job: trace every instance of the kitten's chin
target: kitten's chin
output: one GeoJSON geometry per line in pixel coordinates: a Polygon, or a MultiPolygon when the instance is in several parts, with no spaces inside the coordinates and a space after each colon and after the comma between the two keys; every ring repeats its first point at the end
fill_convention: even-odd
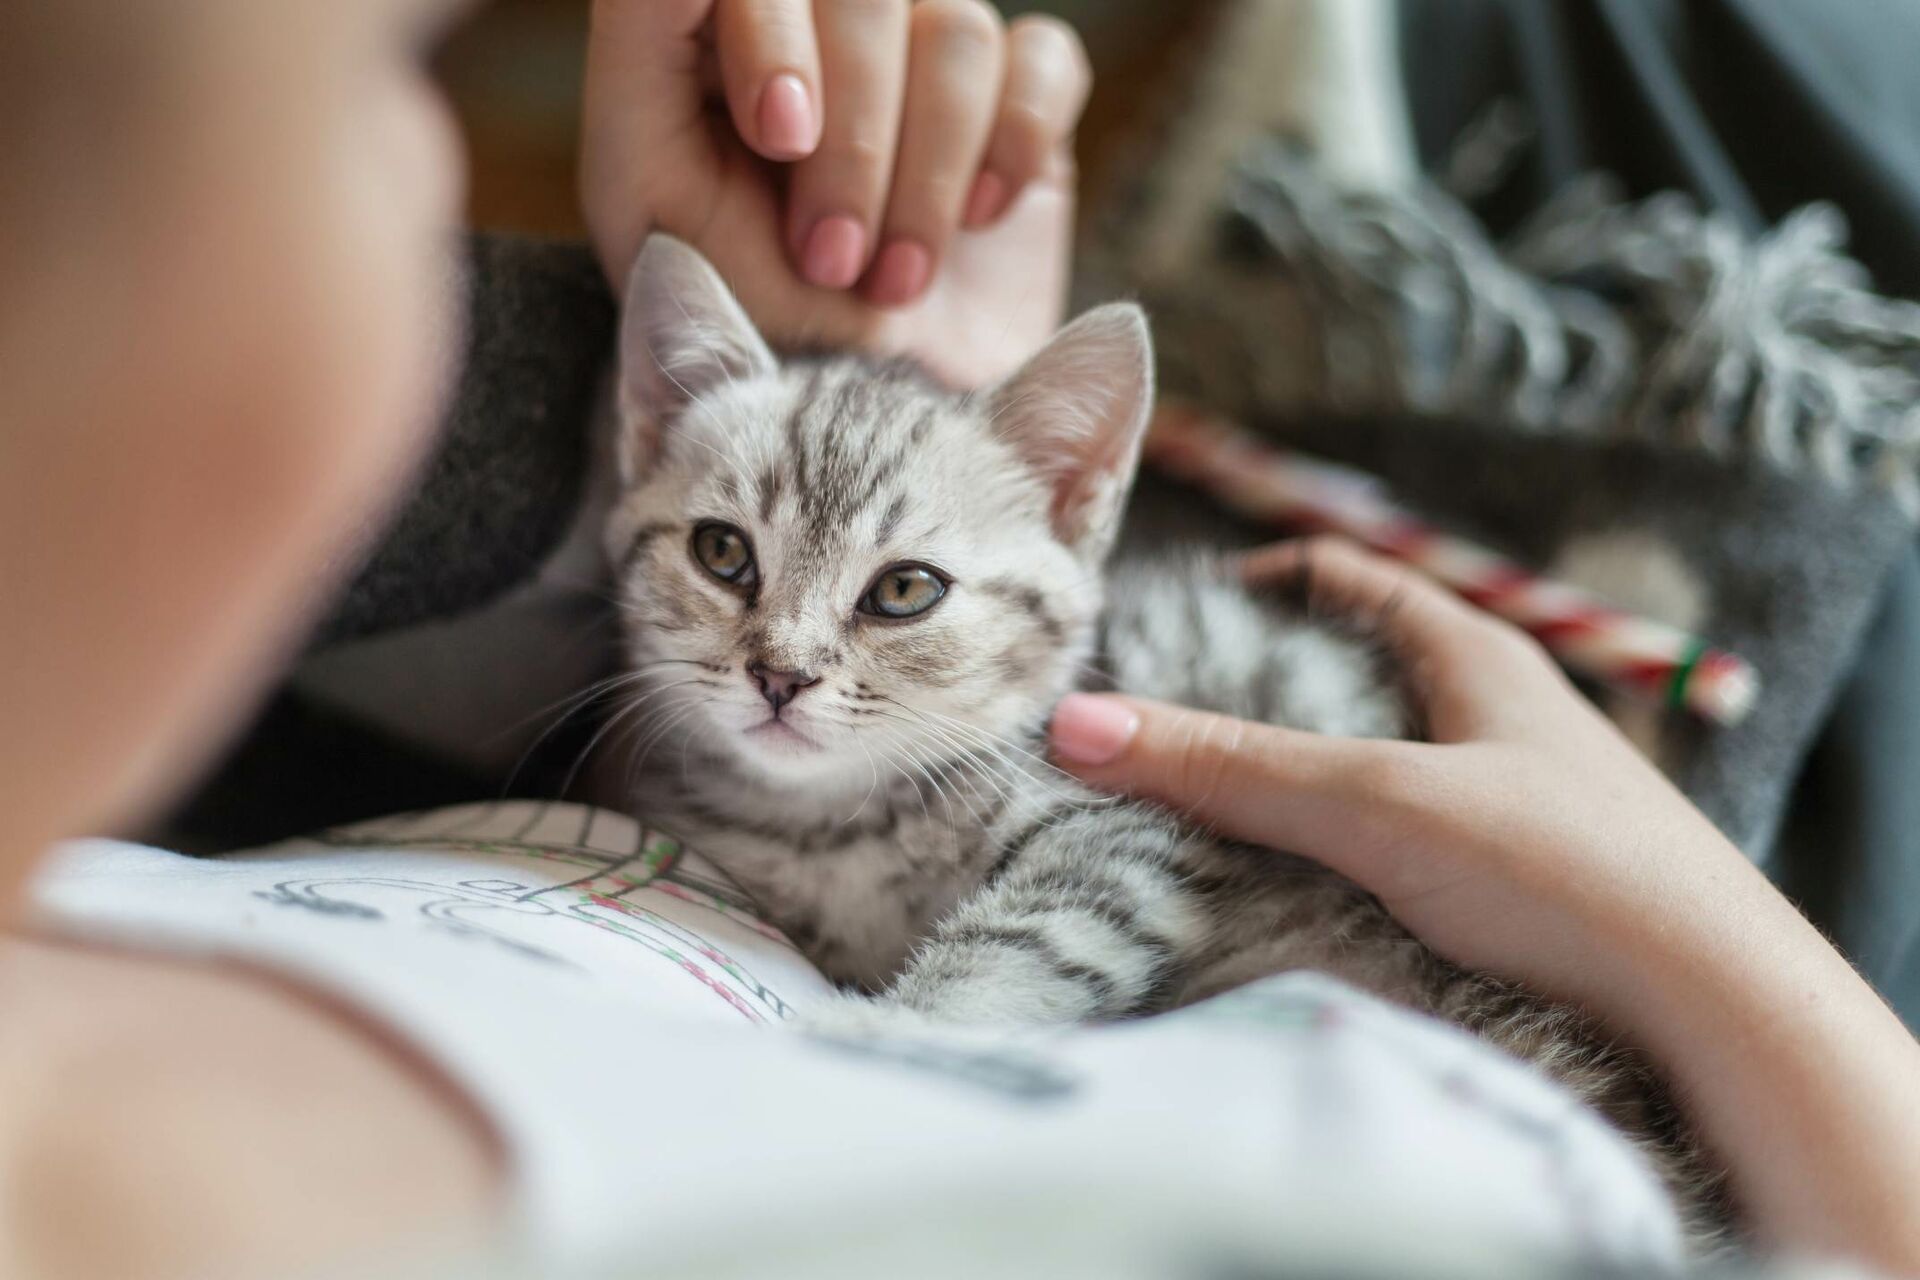
{"type": "MultiPolygon", "coordinates": [[[[727,730],[724,735],[734,756],[768,781],[779,784],[832,785],[844,775],[851,776],[852,766],[843,753],[821,742],[805,725],[780,720],[762,719],[746,726],[727,730]]],[[[858,764],[863,787],[868,770],[864,759],[858,764]]]]}

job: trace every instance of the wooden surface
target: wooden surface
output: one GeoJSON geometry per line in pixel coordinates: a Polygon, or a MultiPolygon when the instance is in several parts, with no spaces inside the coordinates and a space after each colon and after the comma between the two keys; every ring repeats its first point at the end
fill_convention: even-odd
{"type": "MultiPolygon", "coordinates": [[[[480,228],[565,237],[582,235],[574,190],[578,111],[588,0],[492,0],[452,39],[438,60],[438,69],[461,118],[472,162],[471,221],[480,228]]],[[[1167,100],[1168,88],[1197,36],[1218,6],[1218,0],[1050,0],[1046,3],[1007,3],[1008,13],[1050,9],[1074,21],[1087,41],[1100,78],[1081,136],[1080,154],[1089,189],[1099,189],[1123,162],[1125,139],[1153,126],[1152,113],[1167,100]]]]}

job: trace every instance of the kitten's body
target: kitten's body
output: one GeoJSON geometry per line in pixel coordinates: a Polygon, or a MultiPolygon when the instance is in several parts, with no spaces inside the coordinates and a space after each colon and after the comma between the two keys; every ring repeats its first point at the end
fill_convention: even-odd
{"type": "MultiPolygon", "coordinates": [[[[1160,812],[1094,795],[1040,761],[1037,724],[1014,736],[988,737],[926,721],[924,746],[896,762],[840,781],[785,784],[689,731],[667,757],[681,767],[635,771],[637,808],[727,869],[832,979],[877,993],[905,971],[910,953],[997,871],[1003,877],[1021,859],[1008,847],[1039,822],[1050,825],[1049,841],[1083,840],[1087,865],[1074,873],[1083,884],[1112,855],[1111,838],[1126,822],[1181,830],[1160,812]]],[[[1364,651],[1317,625],[1305,625],[1214,574],[1211,562],[1198,559],[1122,567],[1108,579],[1115,602],[1099,628],[1107,682],[1134,693],[1317,732],[1391,737],[1405,731],[1400,706],[1364,651]]],[[[1203,869],[1200,842],[1179,864],[1191,875],[1234,876],[1257,870],[1288,881],[1287,906],[1303,927],[1287,933],[1293,962],[1248,971],[1246,979],[1290,968],[1317,968],[1379,992],[1409,982],[1402,956],[1348,946],[1333,921],[1359,894],[1349,883],[1300,860],[1235,854],[1203,869]]],[[[1207,941],[1182,947],[1183,987],[1157,992],[1152,1007],[1186,1002],[1185,981],[1219,991],[1239,982],[1195,971],[1194,958],[1217,951],[1225,968],[1243,968],[1247,939],[1228,937],[1225,920],[1243,915],[1255,934],[1273,933],[1270,902],[1246,912],[1208,912],[1206,921],[1170,916],[1162,923],[1170,941],[1196,933],[1207,941]]],[[[907,719],[914,713],[881,695],[855,690],[856,714],[907,719]]],[[[1113,1003],[1073,1011],[1074,1018],[1115,1017],[1149,1010],[1113,1003]]],[[[1010,1021],[997,1005],[971,1016],[1010,1021]]],[[[671,678],[718,680],[724,673],[705,671],[671,678]]],[[[1154,882],[1143,893],[1174,896],[1172,887],[1154,882]]]]}
{"type": "Polygon", "coordinates": [[[1371,648],[1295,603],[1257,598],[1199,562],[1123,569],[1103,583],[1102,566],[1131,478],[1150,397],[1150,359],[1137,311],[1107,307],[1074,324],[1008,384],[980,397],[952,396],[905,366],[873,367],[845,357],[776,361],[697,255],[658,239],[644,253],[629,296],[623,386],[627,489],[611,526],[643,734],[633,776],[637,809],[722,865],[828,974],[880,1002],[943,1020],[1012,1023],[1118,1019],[1173,1007],[1280,970],[1316,969],[1467,1028],[1548,1070],[1645,1148],[1696,1223],[1713,1205],[1715,1182],[1642,1061],[1612,1047],[1577,1013],[1446,963],[1404,932],[1372,896],[1311,862],[1225,843],[1150,805],[1095,796],[1044,765],[1036,753],[1052,703],[1087,680],[1097,657],[1120,689],[1317,732],[1394,737],[1410,731],[1407,707],[1371,648]],[[934,597],[911,616],[893,616],[875,603],[884,584],[934,597]]]}

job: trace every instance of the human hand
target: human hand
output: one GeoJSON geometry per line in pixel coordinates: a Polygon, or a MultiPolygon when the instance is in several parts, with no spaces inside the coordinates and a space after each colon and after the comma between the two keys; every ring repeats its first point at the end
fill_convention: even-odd
{"type": "Polygon", "coordinates": [[[1725,917],[1777,896],[1743,856],[1577,692],[1532,639],[1408,569],[1335,540],[1280,545],[1246,561],[1253,581],[1306,573],[1319,605],[1333,612],[1376,619],[1419,690],[1431,741],[1422,743],[1329,738],[1125,698],[1076,696],[1062,702],[1053,725],[1056,756],[1092,785],[1146,796],[1188,812],[1238,839],[1300,853],[1327,864],[1376,894],[1406,927],[1449,958],[1600,1009],[1620,1003],[1619,955],[1648,956],[1673,930],[1704,927],[1698,905],[1708,893],[1725,917]]]}
{"type": "Polygon", "coordinates": [[[1900,1274],[1920,1272],[1920,1045],[1847,962],[1673,786],[1576,692],[1533,640],[1412,571],[1339,541],[1315,540],[1259,552],[1245,563],[1251,581],[1302,574],[1328,610],[1375,618],[1420,690],[1431,741],[1421,743],[1324,738],[1113,695],[1071,695],[1055,709],[1054,756],[1091,785],[1157,799],[1241,840],[1311,856],[1375,893],[1403,925],[1444,956],[1585,1007],[1660,1063],[1733,1181],[1734,1194],[1764,1242],[1805,1254],[1860,1258],[1900,1274]]]}
{"type": "Polygon", "coordinates": [[[589,49],[581,185],[587,221],[608,276],[620,287],[645,235],[658,228],[690,242],[713,262],[769,337],[782,345],[840,344],[914,356],[957,386],[978,386],[1014,369],[1059,327],[1065,302],[1075,193],[1071,140],[1091,83],[1086,55],[1072,29],[1052,18],[1024,17],[1009,25],[983,0],[595,0],[589,49]]]}

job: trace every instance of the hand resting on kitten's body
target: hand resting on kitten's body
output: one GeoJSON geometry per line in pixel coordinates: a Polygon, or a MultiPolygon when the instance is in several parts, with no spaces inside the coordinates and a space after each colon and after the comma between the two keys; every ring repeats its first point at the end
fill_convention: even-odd
{"type": "Polygon", "coordinates": [[[1256,580],[1305,573],[1331,603],[1377,615],[1422,689],[1430,743],[1325,738],[1112,695],[1072,695],[1058,706],[1051,731],[1056,760],[1092,785],[1161,800],[1238,838],[1315,857],[1376,893],[1402,923],[1450,960],[1510,977],[1587,1008],[1649,1051],[1670,1076],[1732,1175],[1735,1192],[1764,1240],[1781,1248],[1858,1257],[1904,1272],[1920,1270],[1920,1048],[1883,1002],[1764,876],[1581,696],[1531,639],[1412,571],[1335,540],[1280,545],[1250,558],[1245,571],[1256,580]]]}

